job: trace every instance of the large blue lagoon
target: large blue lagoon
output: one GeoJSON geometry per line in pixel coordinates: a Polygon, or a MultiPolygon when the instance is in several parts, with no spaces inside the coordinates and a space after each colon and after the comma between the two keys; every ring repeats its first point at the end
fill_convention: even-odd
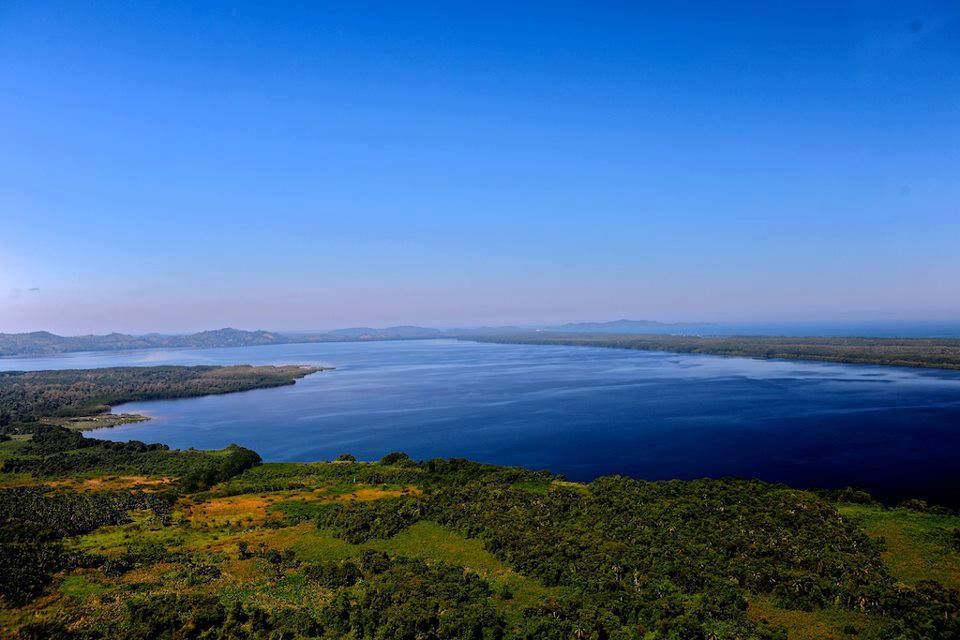
{"type": "Polygon", "coordinates": [[[614,473],[646,479],[744,476],[805,486],[861,486],[889,499],[917,495],[952,502],[960,482],[960,373],[867,366],[756,360],[581,347],[506,345],[440,340],[292,345],[230,349],[194,349],[75,354],[39,359],[0,359],[0,369],[36,369],[167,364],[324,364],[337,368],[310,376],[293,386],[204,398],[134,403],[116,407],[115,411],[148,414],[152,421],[94,432],[95,437],[163,442],[178,448],[218,448],[234,442],[251,448],[270,461],[324,460],[348,451],[362,459],[375,459],[399,449],[417,458],[454,457],[548,469],[578,480],[614,473]]]}

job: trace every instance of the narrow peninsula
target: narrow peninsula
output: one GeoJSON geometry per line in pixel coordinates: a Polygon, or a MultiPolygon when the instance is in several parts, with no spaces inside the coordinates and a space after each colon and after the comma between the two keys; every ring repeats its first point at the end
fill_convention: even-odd
{"type": "Polygon", "coordinates": [[[134,414],[109,414],[111,407],[126,402],[194,397],[289,385],[306,376],[330,368],[304,365],[264,366],[234,365],[230,366],[167,366],[29,371],[0,371],[0,428],[12,428],[16,425],[46,424],[82,430],[140,421],[147,418],[134,414]]]}

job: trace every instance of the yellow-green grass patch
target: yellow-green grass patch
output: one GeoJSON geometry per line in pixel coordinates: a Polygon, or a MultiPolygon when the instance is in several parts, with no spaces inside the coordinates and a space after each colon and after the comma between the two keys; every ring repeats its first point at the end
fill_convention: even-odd
{"type": "Polygon", "coordinates": [[[11,439],[0,443],[0,462],[7,459],[13,458],[26,457],[28,447],[31,436],[18,434],[11,436],[11,439]]]}
{"type": "Polygon", "coordinates": [[[518,612],[524,608],[541,604],[548,598],[562,593],[561,589],[545,587],[536,580],[519,574],[484,548],[480,540],[467,538],[438,524],[427,521],[421,521],[411,526],[389,539],[368,541],[364,546],[384,551],[388,554],[422,559],[429,562],[441,561],[454,565],[462,566],[489,580],[495,589],[506,585],[513,597],[503,603],[505,608],[518,612]]]}
{"type": "Polygon", "coordinates": [[[75,537],[68,542],[78,550],[111,556],[123,553],[132,545],[147,543],[161,543],[169,549],[182,546],[189,547],[198,547],[218,536],[216,530],[161,525],[156,522],[156,517],[149,511],[131,512],[132,523],[102,527],[91,533],[75,537]]]}
{"type": "Polygon", "coordinates": [[[953,530],[960,528],[960,516],[935,514],[902,509],[887,509],[877,506],[845,504],[838,507],[841,513],[857,522],[873,538],[884,538],[886,550],[880,554],[894,577],[906,584],[914,584],[922,580],[935,580],[949,588],[960,589],[960,551],[951,546],[953,530]]]}
{"type": "Polygon", "coordinates": [[[44,481],[40,483],[59,490],[64,490],[80,492],[91,491],[108,491],[131,490],[155,491],[169,487],[175,480],[169,476],[123,475],[100,475],[88,476],[76,475],[68,478],[44,481]]]}
{"type": "Polygon", "coordinates": [[[61,594],[68,597],[84,600],[92,596],[97,596],[111,590],[111,586],[103,582],[100,572],[87,569],[65,576],[61,581],[58,588],[61,594]]]}
{"type": "Polygon", "coordinates": [[[876,638],[877,634],[885,625],[883,618],[858,612],[837,608],[830,608],[811,611],[788,610],[779,608],[768,597],[756,597],[749,601],[748,616],[754,621],[765,621],[774,626],[782,626],[787,629],[789,640],[853,640],[857,638],[876,638]]]}
{"type": "Polygon", "coordinates": [[[0,473],[0,488],[13,488],[31,486],[36,486],[43,483],[30,473],[22,472],[16,473],[0,473]]]}
{"type": "Polygon", "coordinates": [[[357,488],[348,492],[338,494],[333,499],[340,502],[358,501],[363,502],[403,496],[404,495],[416,495],[421,493],[419,488],[412,486],[401,488],[387,488],[374,486],[370,487],[357,488]]]}
{"type": "Polygon", "coordinates": [[[336,562],[359,557],[365,548],[380,550],[392,555],[422,559],[428,562],[441,561],[466,568],[489,580],[495,589],[506,585],[513,596],[504,606],[517,611],[543,602],[550,596],[559,595],[563,590],[545,587],[535,580],[517,573],[486,550],[479,540],[466,538],[435,523],[420,521],[391,538],[383,540],[373,540],[355,546],[337,537],[330,530],[318,530],[312,523],[306,522],[294,526],[281,528],[258,528],[222,536],[215,540],[207,539],[192,548],[212,553],[222,552],[234,557],[239,553],[239,543],[244,541],[251,552],[263,547],[280,551],[293,550],[299,560],[306,562],[336,562]]]}

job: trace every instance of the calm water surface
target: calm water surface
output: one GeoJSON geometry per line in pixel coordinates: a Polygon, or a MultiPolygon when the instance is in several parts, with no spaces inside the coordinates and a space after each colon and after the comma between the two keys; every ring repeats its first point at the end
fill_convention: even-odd
{"type": "Polygon", "coordinates": [[[579,347],[483,344],[440,340],[420,341],[289,345],[228,349],[191,349],[72,354],[54,357],[0,359],[0,370],[171,364],[324,364],[338,369],[312,375],[293,386],[192,399],[130,403],[114,410],[152,415],[150,422],[94,432],[95,437],[165,442],[173,447],[218,448],[235,442],[256,450],[267,460],[323,460],[347,451],[363,459],[375,459],[396,449],[418,458],[455,457],[549,469],[581,481],[612,472],[648,479],[745,476],[806,486],[863,486],[889,499],[918,495],[957,505],[960,498],[960,373],[883,367],[754,360],[579,347]]]}

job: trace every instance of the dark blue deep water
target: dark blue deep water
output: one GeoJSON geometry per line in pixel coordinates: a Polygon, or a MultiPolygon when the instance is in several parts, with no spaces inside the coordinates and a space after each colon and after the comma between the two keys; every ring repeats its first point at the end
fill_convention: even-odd
{"type": "Polygon", "coordinates": [[[74,354],[40,359],[0,359],[0,370],[166,364],[301,363],[334,365],[338,369],[316,374],[288,387],[193,399],[136,403],[116,407],[116,411],[149,414],[150,422],[94,432],[95,437],[165,442],[173,447],[217,448],[235,442],[256,450],[268,461],[327,460],[347,451],[362,459],[376,459],[396,449],[418,458],[454,457],[548,469],[581,481],[612,472],[648,479],[744,476],[805,486],[862,486],[889,500],[916,495],[955,505],[960,503],[960,372],[697,356],[583,347],[504,345],[441,340],[293,345],[231,349],[196,349],[74,354]]]}

